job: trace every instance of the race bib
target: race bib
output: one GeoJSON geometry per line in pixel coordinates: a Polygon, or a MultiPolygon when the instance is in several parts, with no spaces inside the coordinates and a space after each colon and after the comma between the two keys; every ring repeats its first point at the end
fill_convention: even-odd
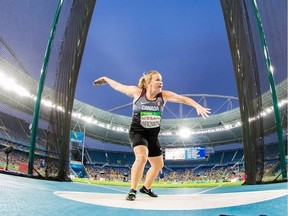
{"type": "Polygon", "coordinates": [[[140,114],[140,121],[141,125],[145,128],[155,128],[160,126],[161,118],[161,113],[158,111],[152,112],[154,111],[141,111],[140,114]]]}

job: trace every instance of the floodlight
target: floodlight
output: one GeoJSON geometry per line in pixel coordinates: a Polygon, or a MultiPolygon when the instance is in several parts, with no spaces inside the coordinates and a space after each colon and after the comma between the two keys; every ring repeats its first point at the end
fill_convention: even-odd
{"type": "Polygon", "coordinates": [[[178,131],[178,135],[183,138],[187,138],[191,135],[191,131],[187,128],[182,128],[178,131]]]}

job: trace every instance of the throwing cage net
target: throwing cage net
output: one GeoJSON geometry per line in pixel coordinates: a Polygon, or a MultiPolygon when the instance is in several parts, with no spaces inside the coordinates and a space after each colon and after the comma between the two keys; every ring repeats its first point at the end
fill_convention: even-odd
{"type": "Polygon", "coordinates": [[[264,165],[269,158],[266,157],[266,151],[269,151],[269,144],[273,142],[279,143],[279,151],[275,152],[277,160],[274,166],[282,166],[282,176],[287,178],[285,159],[285,148],[287,148],[287,1],[283,0],[276,1],[228,0],[221,0],[222,8],[224,16],[232,55],[237,86],[242,124],[242,131],[244,150],[244,160],[245,170],[247,177],[246,184],[253,184],[261,182],[265,172],[264,165]],[[273,85],[276,85],[276,94],[273,96],[273,85]],[[278,109],[281,111],[277,114],[278,109]]]}
{"type": "Polygon", "coordinates": [[[12,151],[8,152],[10,160],[15,160],[19,162],[18,172],[28,173],[32,162],[33,175],[45,177],[51,179],[66,180],[69,172],[69,160],[70,126],[75,89],[80,65],[91,18],[96,1],[92,0],[45,1],[18,0],[14,1],[0,1],[0,114],[0,151],[12,146],[12,151]],[[39,110],[35,110],[38,102],[40,104],[39,110]],[[39,113],[37,120],[34,119],[37,112],[39,113]]]}
{"type": "MultiPolygon", "coordinates": [[[[44,176],[50,179],[66,180],[69,173],[69,150],[72,109],[76,84],[83,51],[91,18],[96,0],[69,0],[65,1],[29,0],[15,0],[13,1],[0,1],[0,140],[0,161],[5,161],[6,157],[18,163],[17,168],[11,167],[23,173],[30,173],[36,176],[44,176]]],[[[275,171],[277,166],[281,166],[284,179],[286,170],[283,166],[283,160],[284,148],[287,144],[287,0],[278,0],[277,4],[272,0],[259,1],[245,0],[221,0],[234,66],[239,98],[243,137],[245,169],[247,176],[246,184],[261,182],[265,173],[264,166],[267,160],[266,152],[270,151],[269,144],[279,141],[279,150],[275,152],[276,156],[275,171]],[[275,101],[275,96],[270,94],[271,82],[269,78],[270,69],[267,65],[267,52],[263,51],[263,42],[260,35],[264,34],[259,29],[259,21],[255,15],[259,12],[269,53],[274,72],[273,77],[276,88],[276,98],[280,100],[278,105],[275,101]],[[279,108],[280,121],[275,113],[275,106],[279,108]],[[284,145],[279,138],[279,133],[284,139],[284,145]],[[256,11],[253,3],[258,3],[256,11]]],[[[8,163],[0,162],[0,167],[9,169],[8,163]]]]}

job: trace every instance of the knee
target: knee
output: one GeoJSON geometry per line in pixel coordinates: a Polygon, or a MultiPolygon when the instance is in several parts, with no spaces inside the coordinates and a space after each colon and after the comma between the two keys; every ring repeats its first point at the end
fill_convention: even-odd
{"type": "Polygon", "coordinates": [[[147,155],[143,154],[140,154],[136,156],[135,162],[137,162],[141,164],[146,164],[147,163],[147,159],[148,159],[147,155]]]}

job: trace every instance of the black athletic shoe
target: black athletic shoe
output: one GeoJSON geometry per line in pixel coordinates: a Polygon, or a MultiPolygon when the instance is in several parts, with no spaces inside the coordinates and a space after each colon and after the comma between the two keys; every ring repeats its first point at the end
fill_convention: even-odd
{"type": "Polygon", "coordinates": [[[136,195],[137,191],[132,189],[131,189],[126,198],[126,200],[130,201],[134,201],[136,199],[136,195]]]}
{"type": "Polygon", "coordinates": [[[142,193],[144,193],[152,197],[158,197],[158,195],[154,193],[151,189],[148,190],[144,185],[142,188],[141,187],[139,191],[142,193]]]}

